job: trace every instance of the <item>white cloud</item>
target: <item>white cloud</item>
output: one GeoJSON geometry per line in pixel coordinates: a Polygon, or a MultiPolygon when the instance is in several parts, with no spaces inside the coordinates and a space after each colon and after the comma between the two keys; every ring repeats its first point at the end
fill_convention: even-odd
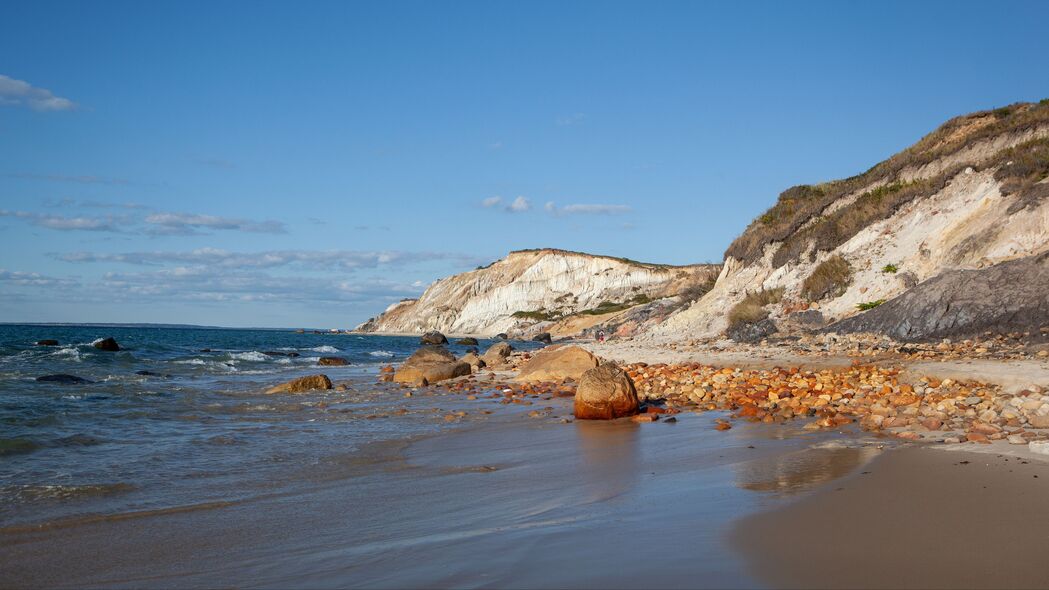
{"type": "Polygon", "coordinates": [[[556,215],[588,214],[591,215],[611,215],[627,213],[633,210],[628,205],[605,204],[569,204],[559,208],[553,201],[549,201],[544,207],[546,211],[556,215]]]}
{"type": "Polygon", "coordinates": [[[74,230],[120,232],[119,224],[123,222],[121,218],[111,216],[99,217],[88,217],[84,216],[72,217],[21,211],[0,210],[0,217],[12,217],[27,220],[34,225],[51,229],[69,231],[74,230]]]}
{"type": "Polygon", "coordinates": [[[498,206],[502,201],[502,196],[493,196],[483,199],[481,203],[484,208],[490,208],[498,206]]]}
{"type": "Polygon", "coordinates": [[[0,75],[0,105],[17,106],[24,106],[37,111],[65,111],[77,109],[77,104],[69,99],[56,96],[49,90],[33,86],[27,82],[9,77],[5,75],[0,75]]]}
{"type": "Polygon", "coordinates": [[[12,284],[20,286],[49,287],[68,287],[76,284],[76,280],[51,277],[32,272],[10,271],[4,269],[0,269],[0,282],[7,284],[12,284]]]}
{"type": "Polygon", "coordinates": [[[523,212],[531,209],[531,204],[528,198],[522,196],[518,196],[507,206],[507,210],[513,212],[523,212]]]}
{"type": "Polygon", "coordinates": [[[153,226],[147,231],[152,234],[167,235],[191,235],[200,233],[198,229],[227,230],[232,230],[255,233],[286,233],[286,228],[284,223],[276,221],[256,221],[207,215],[184,213],[156,213],[147,216],[144,221],[153,226]]]}

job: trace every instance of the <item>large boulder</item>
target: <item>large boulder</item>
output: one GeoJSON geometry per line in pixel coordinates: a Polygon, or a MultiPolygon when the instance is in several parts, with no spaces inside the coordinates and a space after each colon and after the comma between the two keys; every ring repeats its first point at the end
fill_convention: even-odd
{"type": "Polygon", "coordinates": [[[111,337],[97,341],[93,343],[94,347],[100,350],[105,351],[115,352],[120,350],[120,347],[116,341],[111,337]]]}
{"type": "Polygon", "coordinates": [[[303,377],[278,385],[267,390],[266,394],[285,393],[300,393],[315,390],[328,390],[332,389],[332,383],[326,375],[320,374],[303,377]]]}
{"type": "Polygon", "coordinates": [[[344,358],[338,357],[321,357],[318,361],[318,366],[345,366],[350,363],[344,358]]]}
{"type": "Polygon", "coordinates": [[[498,342],[490,347],[481,357],[487,366],[494,367],[508,364],[508,359],[513,349],[509,343],[505,342],[498,342]]]}
{"type": "Polygon", "coordinates": [[[474,346],[478,345],[478,339],[471,337],[466,337],[458,340],[457,343],[458,345],[474,346]]]}
{"type": "Polygon", "coordinates": [[[559,346],[545,349],[538,352],[526,363],[521,367],[521,371],[516,380],[524,382],[543,381],[559,381],[565,379],[579,380],[585,372],[596,367],[600,364],[598,359],[588,351],[578,346],[559,346]]]}
{"type": "Polygon", "coordinates": [[[470,365],[474,372],[486,366],[486,361],[484,360],[474,352],[470,352],[459,358],[459,362],[464,362],[470,365]]]}
{"type": "Polygon", "coordinates": [[[448,351],[444,348],[439,346],[422,346],[395,371],[393,381],[422,386],[457,377],[471,374],[471,367],[468,363],[459,361],[448,351]]]}
{"type": "Polygon", "coordinates": [[[448,340],[445,335],[438,331],[431,331],[424,333],[420,339],[420,343],[424,345],[438,345],[447,344],[448,340]]]}
{"type": "Polygon", "coordinates": [[[551,344],[552,340],[550,333],[546,332],[542,332],[544,333],[540,333],[533,337],[533,341],[540,342],[547,344],[551,344]]]}
{"type": "Polygon", "coordinates": [[[609,420],[639,414],[639,401],[634,384],[626,372],[613,363],[608,363],[585,372],[580,379],[575,396],[574,407],[574,414],[577,419],[596,420],[609,420]]]}

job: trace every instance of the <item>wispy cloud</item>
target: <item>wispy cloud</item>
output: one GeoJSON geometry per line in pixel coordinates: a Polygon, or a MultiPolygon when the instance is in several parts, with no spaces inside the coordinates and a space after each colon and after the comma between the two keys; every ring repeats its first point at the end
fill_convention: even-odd
{"type": "Polygon", "coordinates": [[[518,196],[507,206],[507,210],[513,212],[523,212],[531,209],[531,203],[529,199],[523,196],[518,196]]]}
{"type": "Polygon", "coordinates": [[[0,105],[27,107],[34,110],[43,112],[48,111],[67,111],[76,109],[78,104],[68,99],[54,95],[50,90],[34,86],[27,82],[9,77],[5,75],[0,75],[0,105]]]}
{"type": "Polygon", "coordinates": [[[633,210],[628,205],[606,204],[571,204],[560,207],[553,201],[548,201],[543,208],[548,212],[557,215],[587,214],[590,215],[611,215],[627,213],[633,210]]]}
{"type": "Polygon", "coordinates": [[[37,173],[18,172],[5,175],[12,178],[34,180],[38,180],[84,184],[123,185],[130,184],[128,180],[117,178],[105,177],[90,175],[43,174],[37,173]]]}
{"type": "Polygon", "coordinates": [[[151,226],[146,232],[155,235],[195,235],[201,233],[200,229],[219,230],[229,230],[256,233],[286,233],[287,229],[283,222],[269,220],[265,221],[254,221],[245,219],[186,213],[155,213],[145,217],[144,221],[151,226]]]}
{"type": "Polygon", "coordinates": [[[483,199],[481,202],[482,207],[489,208],[497,207],[501,204],[503,200],[501,196],[494,196],[483,199]]]}
{"type": "Polygon", "coordinates": [[[556,125],[561,126],[568,126],[582,124],[586,119],[586,113],[575,113],[570,115],[560,117],[555,120],[556,125]]]}
{"type": "Polygon", "coordinates": [[[292,250],[249,252],[234,252],[213,248],[202,248],[189,251],[166,251],[110,253],[77,252],[51,255],[55,258],[68,262],[83,263],[112,262],[145,266],[172,264],[231,269],[266,269],[282,267],[296,267],[301,269],[327,271],[335,270],[344,271],[385,266],[404,266],[424,262],[442,260],[454,261],[466,265],[477,265],[482,259],[475,256],[455,253],[386,251],[378,252],[339,250],[324,251],[304,250],[292,250]]]}
{"type": "Polygon", "coordinates": [[[121,232],[122,218],[111,216],[98,217],[82,216],[67,216],[21,211],[0,210],[0,217],[9,217],[27,220],[34,225],[51,229],[67,231],[73,231],[77,230],[88,231],[121,232]]]}
{"type": "Polygon", "coordinates": [[[51,277],[32,272],[10,271],[4,269],[0,269],[0,283],[22,286],[49,287],[65,287],[75,285],[77,282],[71,279],[51,277]]]}

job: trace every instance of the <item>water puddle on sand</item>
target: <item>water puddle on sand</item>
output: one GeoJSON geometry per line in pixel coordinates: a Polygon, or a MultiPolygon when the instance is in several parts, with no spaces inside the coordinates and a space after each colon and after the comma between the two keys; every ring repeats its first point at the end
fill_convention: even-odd
{"type": "Polygon", "coordinates": [[[780,455],[753,460],[738,465],[736,469],[736,482],[741,489],[781,496],[792,496],[813,490],[822,485],[850,474],[859,467],[869,462],[883,451],[877,446],[867,446],[825,445],[780,455]]]}

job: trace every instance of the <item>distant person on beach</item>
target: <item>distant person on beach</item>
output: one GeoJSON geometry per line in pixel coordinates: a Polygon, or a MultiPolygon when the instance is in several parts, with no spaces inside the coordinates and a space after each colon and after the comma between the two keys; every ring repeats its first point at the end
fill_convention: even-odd
{"type": "Polygon", "coordinates": [[[604,342],[605,340],[605,333],[603,330],[599,330],[596,334],[596,338],[598,342],[604,342]]]}

